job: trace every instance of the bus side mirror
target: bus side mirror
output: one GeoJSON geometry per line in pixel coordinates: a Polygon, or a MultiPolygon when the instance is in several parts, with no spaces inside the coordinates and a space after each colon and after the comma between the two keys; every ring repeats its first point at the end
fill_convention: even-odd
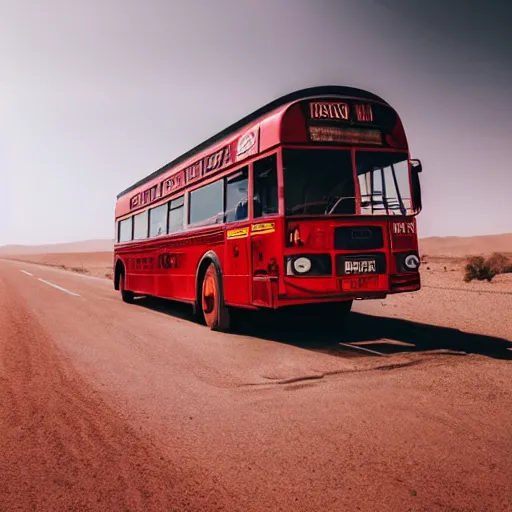
{"type": "Polygon", "coordinates": [[[411,159],[410,162],[412,170],[416,172],[414,173],[418,173],[422,172],[422,164],[420,160],[418,159],[411,159]]]}
{"type": "Polygon", "coordinates": [[[421,187],[419,178],[419,174],[422,170],[422,165],[420,160],[410,160],[412,173],[411,174],[412,181],[413,203],[414,207],[418,214],[422,209],[422,200],[421,187]]]}

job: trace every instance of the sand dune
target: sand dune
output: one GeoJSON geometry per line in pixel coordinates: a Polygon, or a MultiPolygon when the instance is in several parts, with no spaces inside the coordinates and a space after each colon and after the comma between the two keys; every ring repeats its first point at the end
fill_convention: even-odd
{"type": "Polygon", "coordinates": [[[109,239],[94,239],[68,243],[39,245],[10,245],[0,246],[0,254],[16,255],[29,254],[43,254],[66,253],[77,253],[100,252],[113,251],[113,240],[109,239]]]}
{"type": "Polygon", "coordinates": [[[467,237],[433,237],[420,239],[420,252],[424,255],[434,256],[438,257],[441,256],[453,258],[458,258],[470,255],[487,255],[495,252],[512,253],[512,233],[506,234],[467,237]]]}
{"type": "Polygon", "coordinates": [[[104,251],[102,252],[78,252],[74,253],[70,252],[34,254],[29,253],[12,255],[6,255],[5,258],[20,261],[61,268],[63,269],[98,277],[105,277],[110,278],[112,274],[113,260],[113,251],[104,251]]]}

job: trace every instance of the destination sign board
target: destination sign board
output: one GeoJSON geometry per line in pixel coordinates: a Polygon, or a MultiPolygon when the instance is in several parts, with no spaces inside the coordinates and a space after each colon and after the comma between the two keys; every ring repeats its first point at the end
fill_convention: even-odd
{"type": "Polygon", "coordinates": [[[319,144],[342,145],[365,145],[390,147],[404,149],[407,145],[402,125],[395,111],[388,106],[379,103],[350,99],[339,99],[323,98],[302,102],[302,112],[306,119],[308,140],[312,143],[319,144]]]}
{"type": "Polygon", "coordinates": [[[372,123],[374,120],[373,109],[371,104],[358,103],[350,104],[346,102],[330,101],[313,101],[309,103],[309,119],[321,121],[354,121],[360,123],[372,123]]]}

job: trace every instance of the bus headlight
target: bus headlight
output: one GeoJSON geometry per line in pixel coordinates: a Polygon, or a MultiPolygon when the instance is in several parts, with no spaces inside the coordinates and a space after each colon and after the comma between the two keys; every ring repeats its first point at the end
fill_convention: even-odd
{"type": "Polygon", "coordinates": [[[332,262],[330,254],[298,254],[285,257],[285,261],[286,275],[291,276],[317,276],[319,277],[332,275],[332,262]]]}
{"type": "Polygon", "coordinates": [[[312,264],[311,260],[309,258],[305,257],[298,257],[293,263],[294,270],[299,274],[303,274],[308,272],[311,270],[312,264]]]}
{"type": "Polygon", "coordinates": [[[417,255],[413,254],[409,254],[404,260],[404,264],[407,269],[412,270],[414,270],[413,271],[418,269],[420,265],[420,260],[417,255]]]}
{"type": "Polygon", "coordinates": [[[396,272],[401,273],[418,272],[419,268],[421,264],[421,261],[417,252],[401,252],[395,253],[396,261],[396,272]]]}

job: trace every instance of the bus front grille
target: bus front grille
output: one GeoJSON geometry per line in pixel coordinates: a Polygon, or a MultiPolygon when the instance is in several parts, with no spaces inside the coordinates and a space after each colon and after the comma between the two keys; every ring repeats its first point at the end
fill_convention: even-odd
{"type": "Polygon", "coordinates": [[[384,242],[382,228],[378,226],[341,226],[335,228],[334,235],[334,248],[337,250],[372,250],[384,248],[384,242]]]}

